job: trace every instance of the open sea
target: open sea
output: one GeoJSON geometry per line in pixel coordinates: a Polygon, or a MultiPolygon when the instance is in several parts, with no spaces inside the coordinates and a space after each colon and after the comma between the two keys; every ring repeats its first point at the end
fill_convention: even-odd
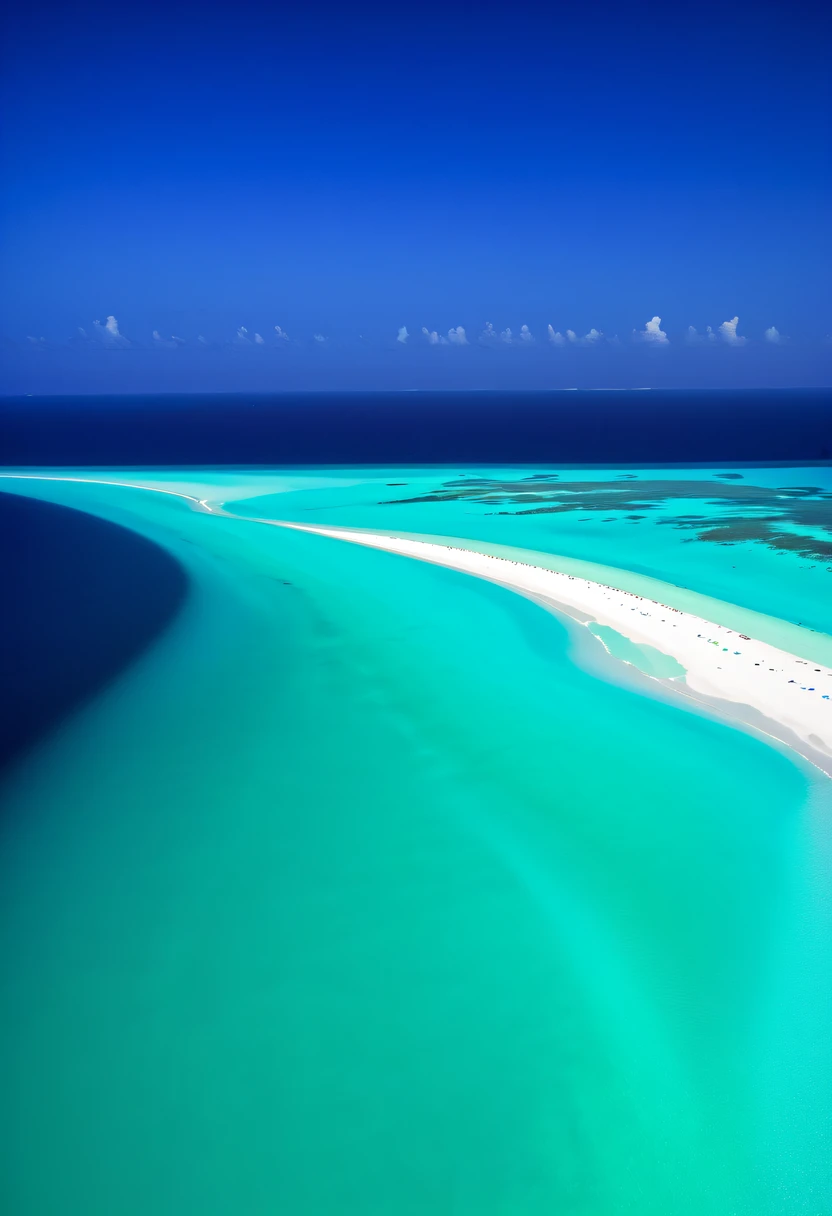
{"type": "Polygon", "coordinates": [[[791,408],[741,394],[571,394],[525,399],[433,401],[418,428],[417,393],[379,402],[343,401],[341,458],[322,422],[338,401],[292,401],[283,430],[280,403],[181,402],[60,401],[0,404],[2,560],[15,610],[4,616],[4,697],[9,723],[0,797],[0,1207],[16,1216],[272,1215],[461,1216],[829,1216],[832,1206],[832,781],[784,747],[681,703],[606,650],[588,630],[498,586],[396,555],[258,523],[260,517],[448,539],[493,552],[532,550],[557,568],[614,582],[829,664],[832,659],[832,479],[829,394],[798,394],[791,408]],[[206,515],[181,495],[225,504],[232,517],[206,515]],[[317,426],[321,458],[309,457],[317,426]]]}

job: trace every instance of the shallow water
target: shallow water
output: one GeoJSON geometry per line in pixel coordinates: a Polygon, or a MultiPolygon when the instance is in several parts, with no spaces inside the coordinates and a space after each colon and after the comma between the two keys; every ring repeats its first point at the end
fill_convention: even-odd
{"type": "Polygon", "coordinates": [[[609,654],[620,661],[630,664],[648,676],[659,679],[670,679],[683,677],[686,669],[674,658],[647,644],[637,644],[610,627],[604,625],[590,624],[589,631],[601,640],[609,654]]]}
{"type": "MultiPolygon", "coordinates": [[[[321,537],[198,513],[180,498],[139,489],[62,482],[14,482],[14,489],[91,510],[163,545],[189,572],[190,595],[167,631],[120,679],[39,746],[6,783],[0,875],[2,1191],[14,1213],[410,1213],[770,1216],[828,1210],[832,986],[832,803],[829,779],[753,736],[646,692],[585,630],[504,589],[449,570],[321,537]]],[[[496,516],[471,501],[379,506],[384,494],[418,492],[470,470],[374,470],[304,473],[147,471],[113,475],[227,502],[246,514],[468,538],[599,562],[791,622],[832,630],[828,573],[754,543],[725,548],[653,522],[581,525],[573,515],[496,516]]],[[[808,484],[808,470],[767,470],[759,484],[808,484]]]]}

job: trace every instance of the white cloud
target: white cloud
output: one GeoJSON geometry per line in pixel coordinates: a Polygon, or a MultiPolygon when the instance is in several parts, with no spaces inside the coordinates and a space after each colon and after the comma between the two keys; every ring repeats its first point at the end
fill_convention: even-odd
{"type": "Polygon", "coordinates": [[[283,341],[289,341],[289,337],[287,333],[282,328],[280,325],[275,325],[274,328],[277,339],[283,341]]]}
{"type": "Polygon", "coordinates": [[[45,338],[43,337],[38,338],[31,335],[27,335],[27,341],[31,344],[38,346],[45,345],[45,338]]]}
{"type": "Polygon", "coordinates": [[[553,346],[562,347],[568,344],[582,346],[592,346],[603,340],[604,336],[602,332],[593,327],[584,337],[579,337],[573,329],[567,329],[563,335],[560,331],[555,331],[552,326],[548,324],[547,329],[548,340],[553,346]]]}
{"type": "Polygon", "coordinates": [[[235,343],[242,345],[249,345],[251,342],[246,327],[242,326],[236,330],[235,343]]]}
{"type": "Polygon", "coordinates": [[[495,343],[500,339],[491,322],[487,322],[483,330],[479,336],[479,342],[484,345],[490,345],[495,343]]]}
{"type": "Polygon", "coordinates": [[[422,333],[430,345],[468,345],[468,340],[465,329],[461,326],[451,327],[446,338],[437,331],[430,331],[426,327],[422,327],[422,333]]]}
{"type": "Polygon", "coordinates": [[[204,336],[200,334],[197,338],[198,343],[204,345],[208,345],[207,339],[204,336]]]}
{"type": "Polygon", "coordinates": [[[447,344],[447,339],[443,337],[436,331],[429,331],[424,325],[421,332],[426,338],[429,344],[436,345],[447,344]]]}
{"type": "Polygon", "coordinates": [[[647,322],[644,331],[634,331],[634,335],[640,340],[655,345],[669,345],[669,340],[666,332],[661,329],[661,316],[655,315],[652,319],[647,322]]]}
{"type": "Polygon", "coordinates": [[[171,349],[175,349],[185,344],[185,340],[174,335],[167,339],[163,338],[158,330],[153,330],[152,335],[154,345],[165,348],[171,349]]]}
{"type": "Polygon", "coordinates": [[[314,339],[316,343],[322,344],[326,342],[327,340],[325,336],[319,333],[314,333],[314,339]]]}
{"type": "Polygon", "coordinates": [[[744,345],[746,342],[746,338],[737,334],[738,320],[738,316],[734,316],[731,320],[724,321],[718,328],[723,340],[728,344],[734,346],[744,345]]]}
{"type": "Polygon", "coordinates": [[[254,333],[254,343],[261,346],[265,345],[265,341],[259,333],[254,333]]]}
{"type": "Polygon", "coordinates": [[[778,345],[787,341],[773,325],[765,330],[764,336],[767,343],[778,345]]]}
{"type": "Polygon", "coordinates": [[[406,326],[401,326],[398,330],[397,338],[396,340],[403,345],[406,344],[409,336],[406,326]]]}
{"type": "Polygon", "coordinates": [[[490,322],[486,324],[486,328],[479,340],[489,342],[498,340],[506,345],[513,345],[518,341],[525,344],[531,344],[534,340],[533,336],[527,325],[522,325],[519,334],[515,335],[509,326],[499,333],[499,339],[490,322]]]}
{"type": "Polygon", "coordinates": [[[130,346],[130,341],[120,333],[117,320],[113,315],[109,315],[103,325],[97,319],[93,324],[93,336],[104,345],[113,348],[125,348],[130,346]]]}
{"type": "Polygon", "coordinates": [[[705,333],[701,333],[692,325],[687,328],[685,336],[685,340],[688,345],[701,345],[707,343],[713,343],[717,341],[717,335],[709,324],[706,328],[705,333]]]}

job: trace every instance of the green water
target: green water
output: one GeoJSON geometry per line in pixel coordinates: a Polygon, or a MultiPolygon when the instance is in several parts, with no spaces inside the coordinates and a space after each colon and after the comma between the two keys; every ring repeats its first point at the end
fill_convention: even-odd
{"type": "MultiPolygon", "coordinates": [[[[208,1213],[366,1214],[764,1216],[830,1213],[832,808],[829,779],[748,734],[648,694],[585,630],[504,589],[452,571],[331,539],[197,513],[179,498],[116,487],[33,481],[12,487],[99,513],[163,543],[187,566],[193,590],[182,614],[139,662],[29,757],[5,785],[0,870],[0,1118],[2,1207],[16,1216],[208,1213]]],[[[411,470],[333,474],[129,473],[274,517],[425,532],[567,553],[571,525],[470,515],[471,504],[379,508],[378,483],[406,479],[411,470]]],[[[614,553],[588,543],[576,556],[675,581],[712,597],[728,577],[724,549],[657,538],[622,525],[614,553]]],[[[830,628],[814,570],[784,590],[773,573],[753,584],[765,553],[750,555],[731,602],[791,621],[804,603],[830,628]]]]}

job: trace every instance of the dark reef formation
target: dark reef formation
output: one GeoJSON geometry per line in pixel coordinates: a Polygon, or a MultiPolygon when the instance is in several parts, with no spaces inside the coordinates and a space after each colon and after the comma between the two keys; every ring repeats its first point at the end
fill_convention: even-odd
{"type": "Polygon", "coordinates": [[[694,531],[698,540],[722,544],[758,542],[780,552],[793,552],[807,559],[822,562],[832,561],[832,493],[815,486],[760,487],[745,482],[742,474],[716,473],[713,480],[654,480],[630,474],[621,475],[614,481],[565,481],[554,475],[537,475],[514,481],[499,481],[486,478],[465,477],[444,482],[432,493],[396,501],[415,503],[458,501],[462,500],[499,507],[512,506],[520,509],[495,511],[504,515],[557,514],[580,511],[584,520],[599,512],[605,516],[602,522],[614,522],[618,517],[607,518],[612,510],[623,513],[622,517],[634,523],[649,517],[644,513],[678,502],[702,501],[721,512],[717,516],[692,513],[666,514],[654,521],[659,524],[694,531]]]}

